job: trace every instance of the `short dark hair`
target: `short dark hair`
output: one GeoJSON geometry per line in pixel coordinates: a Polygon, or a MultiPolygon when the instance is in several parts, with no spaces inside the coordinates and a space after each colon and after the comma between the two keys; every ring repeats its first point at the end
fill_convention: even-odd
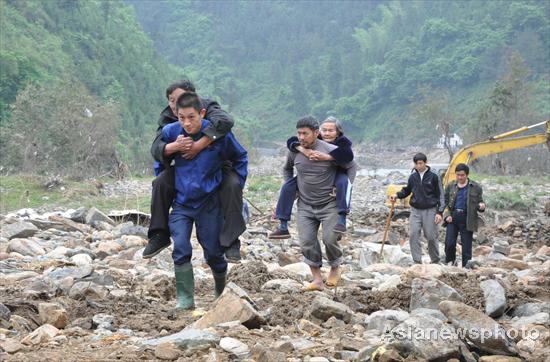
{"type": "Polygon", "coordinates": [[[469,175],[469,166],[463,163],[459,163],[455,168],[455,173],[458,172],[463,171],[467,174],[465,175],[469,175]]]}
{"type": "Polygon", "coordinates": [[[302,128],[306,127],[311,129],[312,131],[319,130],[319,123],[317,119],[312,116],[308,115],[303,117],[299,119],[296,125],[296,129],[302,128]]]}
{"type": "Polygon", "coordinates": [[[168,99],[171,93],[172,93],[177,89],[181,89],[187,92],[196,92],[195,87],[191,81],[187,79],[183,79],[176,82],[170,85],[166,90],[166,98],[168,99]]]}
{"type": "Polygon", "coordinates": [[[202,108],[203,108],[200,100],[197,94],[193,92],[185,92],[179,96],[176,102],[176,110],[180,109],[181,108],[186,108],[190,107],[194,108],[197,112],[200,112],[202,108]]]}
{"type": "Polygon", "coordinates": [[[418,161],[422,161],[427,162],[427,157],[424,153],[420,153],[420,152],[416,154],[415,154],[413,158],[413,162],[416,164],[418,161]]]}

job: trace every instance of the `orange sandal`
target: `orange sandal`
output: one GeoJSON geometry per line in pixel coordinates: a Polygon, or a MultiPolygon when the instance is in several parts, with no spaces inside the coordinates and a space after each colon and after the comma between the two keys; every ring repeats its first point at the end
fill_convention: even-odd
{"type": "Polygon", "coordinates": [[[316,284],[312,283],[309,283],[303,287],[302,290],[304,292],[318,291],[322,291],[323,289],[324,288],[320,287],[316,284]]]}
{"type": "Polygon", "coordinates": [[[336,287],[341,278],[342,268],[338,268],[337,271],[334,276],[329,276],[326,281],[325,283],[327,287],[332,288],[336,287]]]}

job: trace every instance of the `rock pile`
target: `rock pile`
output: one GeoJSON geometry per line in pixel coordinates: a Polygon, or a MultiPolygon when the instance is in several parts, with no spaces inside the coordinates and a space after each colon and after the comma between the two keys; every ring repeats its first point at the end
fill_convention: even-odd
{"type": "MultiPolygon", "coordinates": [[[[380,255],[380,234],[386,213],[357,203],[350,233],[342,239],[345,260],[341,283],[337,288],[311,293],[300,292],[304,282],[310,278],[309,268],[302,262],[295,228],[291,228],[293,239],[279,241],[266,239],[270,225],[258,215],[242,238],[243,262],[230,265],[229,284],[221,297],[215,301],[212,277],[196,241],[193,260],[195,270],[197,311],[174,313],[175,289],[170,248],[149,261],[141,258],[146,239],[146,229],[129,221],[115,220],[93,208],[41,214],[29,209],[1,217],[0,256],[0,359],[10,361],[55,360],[156,360],[203,361],[237,360],[262,361],[521,361],[544,361],[550,353],[550,246],[548,241],[527,242],[532,229],[529,223],[505,224],[485,233],[488,242],[475,245],[472,269],[430,264],[413,265],[408,244],[406,220],[393,223],[390,241],[380,255]],[[513,236],[517,227],[522,228],[521,236],[513,236]]],[[[537,219],[541,224],[537,230],[549,230],[548,221],[537,219]]],[[[358,187],[356,195],[369,193],[358,187]]],[[[363,184],[372,187],[373,178],[363,184]]]]}

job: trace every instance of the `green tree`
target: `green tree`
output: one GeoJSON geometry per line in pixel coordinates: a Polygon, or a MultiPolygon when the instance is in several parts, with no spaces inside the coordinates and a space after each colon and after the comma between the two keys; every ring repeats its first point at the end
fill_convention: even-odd
{"type": "Polygon", "coordinates": [[[519,53],[513,52],[508,59],[506,71],[498,81],[494,85],[487,99],[480,110],[477,119],[477,127],[470,127],[478,139],[494,135],[499,132],[503,132],[512,128],[521,126],[526,119],[534,119],[532,103],[534,99],[533,92],[533,88],[528,82],[530,71],[526,66],[523,59],[519,53]]]}
{"type": "Polygon", "coordinates": [[[428,86],[423,86],[418,89],[419,100],[411,104],[411,115],[414,121],[415,128],[410,130],[413,132],[420,129],[424,138],[433,142],[442,136],[444,139],[444,145],[449,155],[449,160],[451,160],[456,150],[451,147],[450,140],[453,134],[454,123],[457,117],[450,100],[450,94],[444,90],[433,89],[428,86]],[[434,128],[437,132],[431,132],[434,128]]]}
{"type": "Polygon", "coordinates": [[[43,88],[31,85],[17,96],[9,125],[3,127],[2,164],[16,171],[33,172],[44,174],[62,174],[79,178],[96,176],[111,169],[117,157],[115,152],[116,136],[120,121],[120,117],[117,111],[118,105],[109,101],[99,101],[81,84],[73,79],[69,79],[47,88],[43,88]]]}

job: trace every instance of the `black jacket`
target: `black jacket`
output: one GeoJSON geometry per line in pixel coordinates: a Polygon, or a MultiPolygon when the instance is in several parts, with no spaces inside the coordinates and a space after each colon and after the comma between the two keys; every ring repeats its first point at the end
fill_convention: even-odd
{"type": "MultiPolygon", "coordinates": [[[[339,165],[343,165],[353,161],[354,155],[352,149],[352,141],[350,140],[342,134],[330,143],[338,147],[329,153],[333,157],[336,164],[339,165]]],[[[293,152],[297,152],[296,147],[300,144],[297,137],[293,136],[287,140],[287,146],[289,150],[293,152]]],[[[318,139],[322,139],[320,135],[318,139]]]]}
{"type": "Polygon", "coordinates": [[[433,207],[437,207],[437,213],[441,215],[443,213],[445,205],[444,193],[440,178],[428,167],[421,181],[419,172],[415,169],[413,173],[409,176],[407,185],[403,187],[401,191],[396,194],[398,198],[403,199],[407,197],[412,193],[410,204],[413,207],[419,209],[428,209],[433,207]]]}
{"type": "MultiPolygon", "coordinates": [[[[216,101],[201,98],[202,105],[206,112],[205,118],[210,121],[211,125],[210,125],[202,131],[206,136],[213,140],[215,140],[224,136],[232,129],[234,122],[227,112],[221,109],[220,105],[216,101]]],[[[164,151],[166,144],[162,139],[162,128],[166,125],[178,121],[177,117],[173,113],[168,105],[161,113],[158,122],[157,135],[151,147],[151,153],[154,159],[162,163],[166,166],[170,165],[171,159],[164,157],[164,151]]]]}

